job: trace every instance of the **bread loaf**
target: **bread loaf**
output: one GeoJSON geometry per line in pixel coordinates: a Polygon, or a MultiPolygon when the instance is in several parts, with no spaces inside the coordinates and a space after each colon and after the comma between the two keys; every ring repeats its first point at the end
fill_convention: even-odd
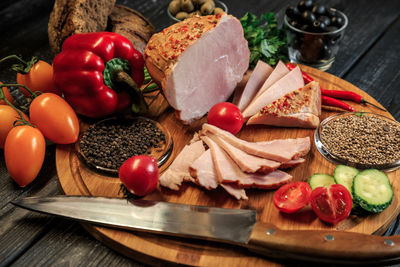
{"type": "Polygon", "coordinates": [[[53,11],[51,12],[48,27],[49,40],[51,49],[54,54],[60,52],[62,43],[66,38],[76,33],[95,32],[104,31],[107,26],[108,17],[111,13],[115,5],[116,0],[55,0],[53,11]]]}

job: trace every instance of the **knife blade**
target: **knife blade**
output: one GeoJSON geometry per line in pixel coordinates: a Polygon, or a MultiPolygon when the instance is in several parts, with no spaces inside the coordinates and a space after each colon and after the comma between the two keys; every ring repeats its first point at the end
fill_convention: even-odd
{"type": "Polygon", "coordinates": [[[194,238],[232,244],[248,248],[250,251],[276,258],[307,260],[330,263],[361,264],[391,264],[400,262],[400,236],[387,237],[340,231],[308,230],[283,230],[270,223],[257,222],[256,218],[257,214],[254,210],[220,208],[190,205],[154,201],[82,196],[57,196],[53,197],[29,197],[10,202],[15,205],[29,210],[63,217],[104,226],[189,238],[194,238]]]}

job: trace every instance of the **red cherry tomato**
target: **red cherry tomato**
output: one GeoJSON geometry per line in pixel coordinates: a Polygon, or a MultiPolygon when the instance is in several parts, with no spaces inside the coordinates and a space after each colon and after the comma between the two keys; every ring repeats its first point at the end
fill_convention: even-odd
{"type": "Polygon", "coordinates": [[[293,213],[299,210],[308,204],[312,190],[309,184],[305,182],[294,182],[281,186],[275,193],[273,199],[274,204],[281,212],[288,213],[293,213]]]}
{"type": "MultiPolygon", "coordinates": [[[[0,148],[4,148],[5,141],[9,132],[10,132],[13,127],[14,122],[20,118],[18,114],[11,106],[5,105],[0,105],[0,148]]],[[[29,119],[21,110],[21,113],[25,119],[25,120],[29,121],[29,119]]]]}
{"type": "Polygon", "coordinates": [[[32,124],[36,125],[47,139],[57,144],[68,144],[73,143],[78,139],[79,133],[79,121],[75,112],[69,104],[64,99],[57,95],[52,93],[43,93],[37,97],[31,102],[29,110],[30,117],[32,124]]]}
{"type": "MultiPolygon", "coordinates": [[[[39,91],[45,93],[45,92],[49,93],[53,93],[61,95],[61,92],[56,86],[53,79],[53,67],[45,61],[38,60],[32,67],[28,73],[24,74],[18,73],[17,76],[17,83],[24,85],[32,91],[39,91]]],[[[24,95],[28,97],[31,94],[22,87],[18,87],[24,95]]]]}
{"type": "Polygon", "coordinates": [[[33,181],[39,173],[43,163],[45,155],[45,146],[46,148],[45,140],[41,132],[36,128],[26,125],[14,127],[8,134],[5,143],[4,150],[6,166],[10,175],[20,187],[24,187],[33,181]]]}
{"type": "Polygon", "coordinates": [[[121,181],[130,192],[134,194],[139,196],[143,196],[152,192],[156,187],[158,182],[159,172],[155,158],[153,157],[142,155],[137,155],[139,156],[134,156],[125,161],[121,166],[119,170],[119,177],[121,181]]]}
{"type": "Polygon", "coordinates": [[[235,105],[231,103],[227,102],[223,102],[217,104],[212,107],[208,113],[207,119],[209,124],[213,125],[230,132],[234,134],[238,133],[242,127],[244,122],[243,116],[239,108],[235,105]]]}
{"type": "MultiPolygon", "coordinates": [[[[12,104],[14,104],[14,101],[12,96],[9,91],[7,87],[2,87],[1,90],[2,88],[5,98],[12,104]]],[[[7,103],[3,100],[0,100],[0,105],[3,105],[7,103]]],[[[2,83],[0,82],[0,84],[4,84],[2,83]]]]}
{"type": "Polygon", "coordinates": [[[341,221],[348,217],[351,211],[352,207],[352,199],[350,193],[343,185],[335,184],[328,187],[317,187],[312,191],[310,199],[312,208],[319,218],[324,221],[331,224],[336,224],[341,221]]]}

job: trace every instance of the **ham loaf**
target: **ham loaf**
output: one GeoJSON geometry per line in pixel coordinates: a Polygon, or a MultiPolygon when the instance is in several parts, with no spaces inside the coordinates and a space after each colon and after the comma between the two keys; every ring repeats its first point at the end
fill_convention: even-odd
{"type": "Polygon", "coordinates": [[[214,104],[225,101],[230,97],[236,86],[242,79],[244,74],[248,68],[250,54],[240,21],[233,16],[223,13],[209,16],[195,16],[175,24],[152,36],[145,50],[145,56],[146,66],[150,74],[157,83],[161,85],[165,97],[168,102],[177,112],[177,116],[184,124],[189,124],[205,115],[214,104]]]}

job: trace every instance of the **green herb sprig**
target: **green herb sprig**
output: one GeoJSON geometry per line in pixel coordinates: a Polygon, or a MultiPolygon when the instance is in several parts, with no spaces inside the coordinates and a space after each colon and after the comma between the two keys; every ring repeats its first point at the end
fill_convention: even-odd
{"type": "Polygon", "coordinates": [[[247,41],[251,53],[250,58],[250,67],[253,68],[259,59],[273,66],[277,64],[279,60],[288,61],[287,50],[287,42],[285,32],[278,27],[274,13],[270,12],[266,13],[259,18],[255,15],[249,12],[247,12],[240,20],[241,23],[244,30],[244,35],[247,41]]]}

